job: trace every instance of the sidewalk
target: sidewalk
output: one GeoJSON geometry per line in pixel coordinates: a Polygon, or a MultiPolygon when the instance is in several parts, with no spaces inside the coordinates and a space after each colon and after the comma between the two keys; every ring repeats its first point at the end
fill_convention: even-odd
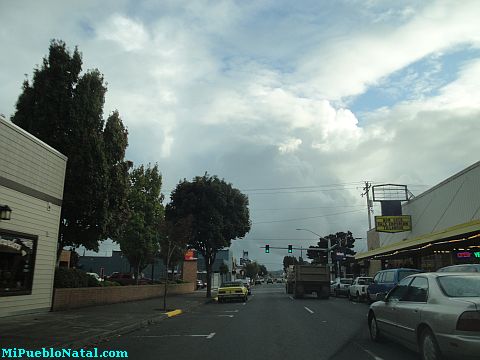
{"type": "Polygon", "coordinates": [[[205,291],[197,291],[193,293],[167,297],[167,309],[172,310],[177,309],[182,310],[168,313],[163,312],[163,298],[157,298],[139,301],[97,306],[58,312],[13,316],[0,319],[0,348],[14,348],[39,349],[43,347],[68,348],[91,347],[101,340],[110,337],[126,333],[147,325],[158,322],[208,302],[205,291]]]}

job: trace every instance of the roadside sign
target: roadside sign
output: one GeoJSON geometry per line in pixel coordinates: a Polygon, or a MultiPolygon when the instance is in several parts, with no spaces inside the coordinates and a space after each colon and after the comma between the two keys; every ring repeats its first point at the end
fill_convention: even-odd
{"type": "Polygon", "coordinates": [[[402,215],[400,216],[375,216],[375,230],[378,232],[383,232],[394,233],[399,232],[410,231],[412,227],[411,224],[411,215],[402,215]]]}

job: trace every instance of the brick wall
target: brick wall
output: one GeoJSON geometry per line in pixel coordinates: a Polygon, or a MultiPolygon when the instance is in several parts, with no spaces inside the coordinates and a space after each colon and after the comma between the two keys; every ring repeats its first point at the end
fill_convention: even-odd
{"type": "MultiPolygon", "coordinates": [[[[103,287],[81,288],[63,288],[54,290],[54,298],[52,307],[52,311],[64,310],[90,306],[139,300],[163,296],[164,290],[164,284],[160,285],[141,285],[121,286],[103,287]]],[[[195,282],[182,284],[170,284],[167,291],[168,295],[191,293],[195,290],[195,282]]]]}
{"type": "Polygon", "coordinates": [[[183,263],[183,270],[182,272],[184,281],[190,282],[195,284],[197,279],[197,260],[185,260],[183,263]]]}

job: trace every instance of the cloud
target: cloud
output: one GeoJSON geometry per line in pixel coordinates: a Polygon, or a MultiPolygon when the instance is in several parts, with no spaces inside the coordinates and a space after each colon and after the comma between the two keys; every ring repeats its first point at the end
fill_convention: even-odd
{"type": "Polygon", "coordinates": [[[99,40],[105,40],[112,41],[118,44],[126,51],[133,51],[143,49],[148,42],[148,33],[142,24],[119,14],[114,14],[109,18],[105,24],[97,28],[97,35],[99,40]]]}
{"type": "Polygon", "coordinates": [[[428,55],[459,44],[468,44],[479,47],[480,43],[480,22],[475,20],[475,14],[480,13],[480,4],[476,1],[463,1],[461,5],[447,1],[439,1],[418,10],[410,20],[401,26],[390,26],[384,23],[376,24],[359,32],[354,28],[340,36],[316,47],[300,59],[298,69],[294,75],[295,80],[302,79],[302,91],[307,93],[311,96],[322,96],[333,100],[363,93],[367,87],[374,84],[387,75],[412,63],[428,55]]]}
{"type": "Polygon", "coordinates": [[[48,6],[20,2],[19,8],[2,4],[0,42],[9,55],[0,58],[1,73],[0,112],[11,114],[25,73],[29,73],[47,52],[49,40],[54,37],[63,38],[72,49],[77,43],[84,56],[84,68],[99,68],[108,83],[105,114],[117,108],[129,130],[129,145],[127,156],[137,164],[159,162],[167,195],[180,179],[190,179],[207,171],[225,178],[240,189],[294,187],[290,190],[258,192],[246,191],[250,199],[253,228],[247,239],[233,242],[234,251],[246,250],[261,262],[275,262],[280,268],[284,253],[273,251],[268,257],[258,249],[269,238],[280,239],[276,244],[285,246],[297,239],[296,244],[308,247],[317,240],[294,230],[302,226],[321,234],[349,230],[359,237],[363,237],[367,226],[365,199],[360,197],[363,180],[433,185],[477,160],[477,143],[479,108],[480,61],[476,58],[462,65],[457,75],[445,81],[445,70],[434,57],[455,48],[479,47],[480,26],[476,14],[480,13],[477,1],[421,3],[344,0],[333,5],[317,1],[299,3],[270,1],[250,3],[229,1],[211,2],[147,1],[137,2],[105,2],[101,8],[94,2],[48,6]],[[384,92],[403,88],[387,106],[360,114],[353,112],[348,100],[367,90],[378,84],[384,92]],[[390,76],[420,60],[427,59],[424,71],[413,67],[395,84],[390,76]],[[357,206],[356,212],[329,216],[344,211],[338,206],[357,206]],[[301,218],[298,222],[275,222],[280,220],[301,218]],[[30,23],[27,32],[19,23],[30,23]],[[333,187],[317,187],[326,184],[337,184],[333,187]]]}
{"type": "Polygon", "coordinates": [[[302,140],[301,139],[291,138],[292,139],[288,139],[285,143],[279,145],[278,149],[280,152],[281,153],[289,153],[293,152],[298,149],[298,147],[302,144],[302,140]]]}

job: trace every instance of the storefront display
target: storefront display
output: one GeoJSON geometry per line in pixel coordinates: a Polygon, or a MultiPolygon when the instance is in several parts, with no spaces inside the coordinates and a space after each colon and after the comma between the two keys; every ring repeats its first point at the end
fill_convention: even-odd
{"type": "Polygon", "coordinates": [[[33,276],[36,251],[37,241],[37,237],[27,235],[23,234],[11,233],[0,231],[0,296],[24,295],[31,294],[32,290],[33,276]]]}

